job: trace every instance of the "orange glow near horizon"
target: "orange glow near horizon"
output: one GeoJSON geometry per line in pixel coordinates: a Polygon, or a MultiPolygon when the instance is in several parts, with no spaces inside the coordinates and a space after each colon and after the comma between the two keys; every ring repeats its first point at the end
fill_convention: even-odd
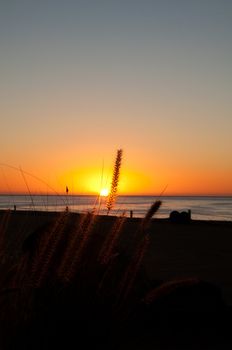
{"type": "Polygon", "coordinates": [[[65,190],[68,185],[70,195],[99,195],[102,188],[110,188],[113,168],[117,149],[123,149],[122,161],[117,195],[150,195],[156,197],[160,195],[211,195],[232,196],[231,92],[232,88],[231,69],[232,46],[231,41],[232,26],[231,15],[232,1],[225,0],[217,1],[168,1],[169,6],[163,1],[135,1],[132,7],[132,1],[91,1],[91,6],[85,1],[30,1],[30,6],[24,1],[4,1],[1,22],[1,102],[0,193],[66,194],[65,190]],[[25,177],[20,170],[19,165],[23,169],[25,177]]]}
{"type": "MultiPolygon", "coordinates": [[[[199,172],[191,173],[190,171],[180,172],[178,170],[172,171],[172,175],[168,177],[166,172],[162,170],[159,175],[150,176],[156,171],[146,173],[138,170],[128,169],[122,165],[118,190],[119,195],[207,195],[232,195],[231,184],[231,180],[227,178],[223,178],[223,174],[215,172],[215,176],[210,177],[208,172],[199,172]]],[[[23,193],[44,194],[65,194],[66,185],[68,185],[70,194],[93,195],[99,195],[104,188],[104,195],[110,188],[112,172],[112,168],[106,168],[103,175],[100,167],[86,167],[58,173],[50,176],[49,181],[45,179],[39,174],[35,175],[30,172],[25,172],[23,177],[20,169],[5,168],[1,167],[0,192],[12,194],[17,193],[23,193]]]]}

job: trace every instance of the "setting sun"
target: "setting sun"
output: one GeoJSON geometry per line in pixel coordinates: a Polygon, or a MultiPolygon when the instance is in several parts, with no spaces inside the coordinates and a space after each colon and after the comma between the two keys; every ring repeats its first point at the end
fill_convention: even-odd
{"type": "Polygon", "coordinates": [[[107,197],[109,193],[109,190],[106,188],[102,188],[100,191],[100,196],[105,197],[107,197]]]}

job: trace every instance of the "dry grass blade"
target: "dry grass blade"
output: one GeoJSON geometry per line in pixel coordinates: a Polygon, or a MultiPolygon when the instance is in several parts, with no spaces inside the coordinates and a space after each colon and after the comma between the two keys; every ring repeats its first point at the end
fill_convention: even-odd
{"type": "Polygon", "coordinates": [[[118,149],[120,150],[117,150],[117,154],[114,166],[114,168],[112,180],[110,192],[108,197],[106,205],[107,211],[107,215],[108,215],[111,209],[112,209],[116,199],[117,193],[118,184],[119,180],[121,163],[122,159],[122,153],[123,153],[122,149],[118,149]]]}
{"type": "Polygon", "coordinates": [[[35,207],[33,197],[28,184],[25,174],[21,168],[20,166],[20,171],[26,186],[30,197],[33,209],[35,212],[35,207]]]}
{"type": "Polygon", "coordinates": [[[101,263],[106,264],[108,263],[113,253],[114,248],[116,243],[117,242],[121,232],[122,232],[122,228],[124,223],[126,219],[125,212],[121,216],[116,219],[114,224],[110,232],[107,236],[103,244],[98,258],[101,263]]]}
{"type": "Polygon", "coordinates": [[[147,212],[143,220],[142,221],[141,225],[142,231],[146,231],[147,227],[148,228],[150,221],[155,214],[159,209],[162,203],[159,199],[152,204],[150,208],[147,212]]]}
{"type": "Polygon", "coordinates": [[[3,215],[2,219],[0,223],[0,256],[4,256],[4,246],[5,236],[8,224],[9,224],[10,216],[11,216],[11,212],[10,210],[6,210],[3,215]]]}
{"type": "Polygon", "coordinates": [[[64,278],[66,272],[71,264],[74,257],[83,238],[83,235],[85,231],[88,224],[89,218],[89,213],[84,213],[86,214],[80,214],[80,216],[74,224],[73,222],[73,226],[69,240],[68,240],[66,248],[64,248],[64,251],[62,259],[58,268],[58,276],[62,278],[64,278]]]}
{"type": "Polygon", "coordinates": [[[46,231],[45,239],[42,243],[41,249],[36,256],[32,264],[32,268],[31,279],[32,284],[36,286],[40,286],[46,277],[47,272],[53,256],[56,250],[58,244],[62,238],[63,231],[67,221],[68,213],[63,211],[52,227],[47,233],[46,231]]]}
{"type": "Polygon", "coordinates": [[[134,284],[137,275],[139,270],[145,253],[147,248],[150,241],[150,239],[148,235],[146,235],[141,242],[137,249],[128,266],[120,283],[119,290],[120,303],[124,303],[126,301],[129,294],[134,284]]]}
{"type": "Polygon", "coordinates": [[[137,275],[139,270],[142,263],[143,258],[149,243],[150,239],[146,233],[149,226],[150,221],[155,213],[158,211],[162,203],[162,202],[158,200],[153,203],[142,221],[140,229],[138,231],[139,235],[135,238],[139,240],[139,243],[135,244],[134,255],[133,255],[129,264],[120,283],[119,290],[119,302],[123,306],[126,300],[128,300],[128,296],[132,289],[137,275]],[[143,233],[142,240],[141,239],[141,233],[143,233]]]}
{"type": "Polygon", "coordinates": [[[64,279],[68,282],[70,282],[76,273],[80,264],[82,263],[83,265],[83,254],[85,250],[90,238],[93,231],[94,226],[96,223],[97,217],[95,214],[91,213],[87,213],[86,220],[81,231],[82,239],[69,266],[67,266],[67,269],[65,273],[64,279]]]}

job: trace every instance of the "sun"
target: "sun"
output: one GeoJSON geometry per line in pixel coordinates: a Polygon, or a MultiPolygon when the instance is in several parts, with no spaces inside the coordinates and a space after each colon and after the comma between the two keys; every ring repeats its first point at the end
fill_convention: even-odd
{"type": "Polygon", "coordinates": [[[107,197],[109,193],[109,190],[106,188],[102,188],[100,191],[100,196],[103,197],[107,197]]]}

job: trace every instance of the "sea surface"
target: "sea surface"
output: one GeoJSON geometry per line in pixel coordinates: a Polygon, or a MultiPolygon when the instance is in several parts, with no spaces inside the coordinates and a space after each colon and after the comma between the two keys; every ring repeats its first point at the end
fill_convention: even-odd
{"type": "MultiPolygon", "coordinates": [[[[155,217],[160,218],[168,218],[171,211],[175,210],[182,211],[191,210],[191,215],[192,219],[203,220],[209,220],[232,221],[232,197],[215,197],[177,196],[163,196],[160,198],[153,196],[118,196],[114,207],[110,214],[113,215],[119,215],[126,211],[126,215],[130,217],[130,212],[133,211],[133,217],[143,217],[153,202],[158,199],[162,200],[162,204],[155,217]]],[[[47,211],[63,211],[68,207],[69,211],[76,212],[84,212],[93,210],[95,208],[98,213],[103,215],[106,214],[106,200],[103,196],[99,199],[97,196],[57,195],[0,195],[0,209],[32,210],[47,211]]]]}

